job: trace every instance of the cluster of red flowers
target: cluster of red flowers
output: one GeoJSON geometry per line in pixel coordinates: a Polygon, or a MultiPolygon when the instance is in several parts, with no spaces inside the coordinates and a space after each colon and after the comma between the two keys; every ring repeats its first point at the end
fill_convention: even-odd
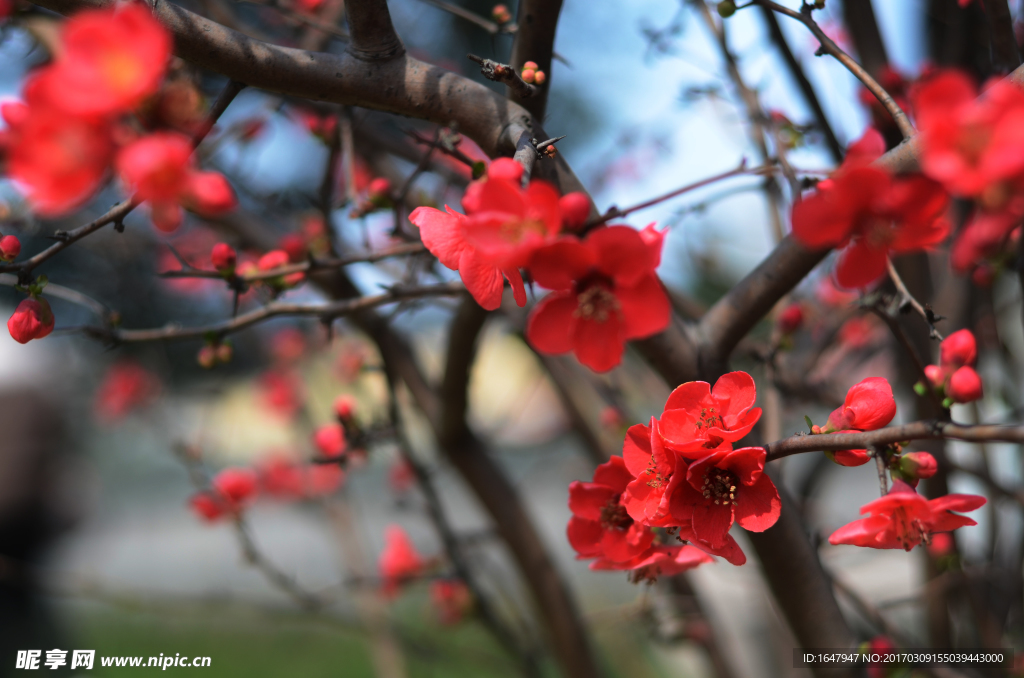
{"type": "Polygon", "coordinates": [[[941,183],[953,196],[974,200],[975,210],[957,237],[952,250],[951,263],[957,271],[969,270],[999,252],[1011,233],[1024,218],[1024,141],[1018,131],[1020,117],[1024,112],[1024,94],[1016,84],[998,79],[978,98],[977,88],[967,75],[956,71],[945,71],[932,76],[912,92],[912,101],[919,132],[920,165],[924,173],[941,183]]]}
{"type": "Polygon", "coordinates": [[[663,235],[651,226],[640,232],[626,226],[601,226],[582,238],[563,231],[577,229],[585,223],[590,207],[585,195],[572,193],[560,198],[555,188],[535,179],[524,190],[521,186],[522,166],[509,159],[498,159],[491,164],[487,177],[470,185],[462,201],[467,214],[421,207],[411,213],[410,220],[419,227],[424,244],[446,267],[459,271],[468,290],[483,308],[490,310],[500,307],[504,278],[510,282],[517,305],[525,306],[526,294],[520,269],[527,269],[535,283],[553,291],[536,306],[528,321],[526,336],[534,348],[545,354],[557,354],[573,351],[581,362],[597,372],[605,372],[620,363],[626,340],[648,336],[664,329],[669,321],[670,303],[654,271],[660,263],[663,235]]]}
{"type": "MultiPolygon", "coordinates": [[[[942,396],[948,399],[946,405],[953,403],[970,403],[983,397],[983,387],[981,379],[973,367],[977,357],[977,349],[975,337],[970,330],[962,329],[948,336],[940,345],[940,365],[927,365],[925,372],[929,382],[929,386],[942,396]]],[[[920,383],[917,390],[922,390],[928,387],[920,383]]]]}
{"type": "Polygon", "coordinates": [[[190,507],[204,520],[211,522],[242,513],[259,495],[285,501],[290,501],[320,497],[334,493],[345,481],[345,472],[338,465],[306,464],[297,462],[288,455],[274,453],[256,463],[253,468],[231,467],[223,470],[214,476],[208,489],[194,494],[189,501],[190,507]]]}
{"type": "MultiPolygon", "coordinates": [[[[748,434],[760,418],[754,380],[743,371],[723,375],[712,388],[707,382],[690,382],[677,387],[670,396],[659,419],[652,417],[649,425],[633,425],[627,432],[622,457],[614,457],[598,467],[591,482],[573,482],[569,488],[569,507],[573,514],[567,529],[568,540],[581,559],[593,559],[592,569],[629,570],[634,581],[672,574],[712,561],[717,555],[738,566],[747,559],[729,532],[735,522],[748,531],[762,532],[776,523],[782,506],[777,488],[764,470],[766,451],[764,447],[733,448],[733,444],[748,434]],[[673,537],[682,544],[667,544],[666,537],[673,537]]],[[[911,548],[921,542],[929,543],[931,535],[975,523],[950,511],[969,511],[985,503],[982,497],[954,494],[928,502],[913,489],[918,480],[935,474],[936,459],[924,452],[890,456],[888,461],[895,484],[889,494],[861,509],[872,516],[845,526],[832,535],[831,542],[879,548],[911,548]]],[[[843,405],[831,413],[825,426],[813,426],[811,434],[854,433],[882,428],[895,417],[896,405],[888,381],[878,377],[866,379],[849,390],[843,405]]],[[[841,466],[857,466],[869,461],[866,449],[828,453],[841,466]]]]}
{"type": "Polygon", "coordinates": [[[721,376],[713,388],[706,382],[688,382],[671,393],[660,419],[652,418],[649,426],[635,425],[628,430],[622,455],[599,467],[591,483],[574,482],[570,487],[570,508],[574,514],[568,526],[568,539],[581,558],[595,558],[592,569],[631,570],[635,579],[652,578],[685,570],[712,560],[711,555],[721,556],[735,565],[744,564],[746,557],[728,532],[734,522],[751,531],[762,531],[774,524],[780,514],[780,499],[774,484],[764,472],[766,451],[759,447],[733,449],[732,443],[747,435],[760,417],[761,409],[754,407],[757,392],[752,377],[742,371],[721,376]],[[656,527],[690,545],[667,545],[656,527]]]}
{"type": "Polygon", "coordinates": [[[843,163],[830,178],[819,183],[817,192],[796,203],[792,212],[792,229],[795,239],[812,248],[842,248],[836,268],[836,279],[845,288],[862,288],[878,280],[886,271],[886,261],[890,255],[923,249],[941,243],[950,231],[946,215],[949,197],[941,185],[922,175],[894,177],[886,170],[871,163],[885,152],[885,144],[880,133],[870,128],[863,138],[851,146],[843,163]]]}
{"type": "Polygon", "coordinates": [[[0,111],[8,127],[1,140],[9,175],[26,192],[35,210],[44,215],[62,214],[83,204],[101,187],[112,165],[138,200],[150,201],[154,225],[164,231],[174,230],[181,221],[181,206],[205,213],[219,213],[235,207],[234,192],[221,174],[198,171],[193,164],[191,139],[176,132],[157,131],[141,136],[124,119],[159,91],[171,53],[171,37],[142,3],[128,3],[116,9],[86,10],[69,19],[62,28],[60,47],[53,62],[31,74],[23,88],[24,101],[2,105],[0,111]]]}

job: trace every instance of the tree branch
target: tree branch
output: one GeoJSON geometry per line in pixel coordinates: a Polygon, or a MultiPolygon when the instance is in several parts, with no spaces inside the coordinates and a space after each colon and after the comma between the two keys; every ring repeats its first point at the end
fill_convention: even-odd
{"type": "Polygon", "coordinates": [[[393,26],[386,0],[346,0],[345,7],[349,25],[350,40],[347,52],[356,58],[368,62],[380,62],[396,59],[405,53],[405,49],[393,26]]]}

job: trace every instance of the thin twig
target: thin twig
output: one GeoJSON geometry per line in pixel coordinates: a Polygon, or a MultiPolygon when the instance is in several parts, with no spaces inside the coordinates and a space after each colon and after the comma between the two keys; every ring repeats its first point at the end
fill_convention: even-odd
{"type": "Polygon", "coordinates": [[[924,307],[909,291],[896,270],[891,260],[887,258],[887,268],[889,276],[896,288],[901,298],[899,305],[901,309],[907,303],[925,320],[929,327],[930,335],[933,339],[943,340],[942,334],[935,328],[934,323],[943,318],[935,315],[933,311],[929,308],[924,307]]]}
{"type": "Polygon", "coordinates": [[[835,58],[865,85],[864,86],[880,101],[892,117],[904,138],[909,138],[915,134],[915,130],[908,117],[892,97],[870,74],[836,44],[820,27],[810,15],[814,5],[803,4],[799,12],[783,6],[771,0],[752,0],[745,7],[760,5],[800,21],[813,33],[820,43],[818,54],[827,53],[835,58]]]}
{"type": "MultiPolygon", "coordinates": [[[[426,253],[427,249],[420,243],[407,243],[369,253],[336,258],[320,259],[313,259],[264,271],[259,271],[237,277],[241,282],[250,283],[286,276],[291,274],[338,268],[358,263],[372,263],[388,258],[399,256],[416,255],[426,253]]],[[[161,278],[190,278],[223,279],[223,275],[217,271],[190,268],[163,272],[158,274],[161,278]]]]}
{"type": "Polygon", "coordinates": [[[656,197],[622,209],[615,206],[610,207],[602,216],[585,224],[581,231],[585,232],[610,220],[620,218],[632,213],[655,205],[683,194],[735,176],[752,175],[764,175],[776,171],[776,166],[768,164],[748,169],[745,159],[737,168],[717,175],[700,180],[656,197]]]}
{"type": "Polygon", "coordinates": [[[472,23],[482,28],[492,35],[501,34],[513,34],[518,30],[518,26],[513,22],[501,24],[491,21],[475,13],[450,3],[440,0],[420,0],[420,1],[443,10],[472,23]]]}
{"type": "Polygon", "coordinates": [[[86,335],[114,343],[137,343],[155,341],[195,339],[211,336],[222,336],[240,331],[274,317],[289,316],[306,316],[317,317],[327,322],[335,318],[397,302],[436,296],[457,296],[466,292],[462,283],[444,283],[435,285],[415,287],[395,287],[383,294],[333,302],[328,304],[295,304],[275,302],[225,321],[205,326],[186,328],[173,325],[154,329],[128,330],[89,326],[78,329],[86,335]]]}

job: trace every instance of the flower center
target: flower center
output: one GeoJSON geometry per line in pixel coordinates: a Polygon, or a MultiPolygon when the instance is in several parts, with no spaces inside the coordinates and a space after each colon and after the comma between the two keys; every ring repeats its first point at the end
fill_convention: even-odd
{"type": "Polygon", "coordinates": [[[737,489],[737,482],[735,476],[732,472],[717,468],[711,468],[703,477],[702,493],[705,499],[713,500],[715,504],[728,505],[735,502],[735,496],[737,489]]]}
{"type": "Polygon", "coordinates": [[[632,526],[633,522],[625,508],[620,502],[621,495],[618,495],[601,508],[600,524],[605,529],[614,529],[625,530],[632,526]]]}
{"type": "Polygon", "coordinates": [[[533,233],[542,236],[546,235],[546,229],[544,224],[540,220],[534,219],[528,219],[512,218],[502,224],[500,231],[501,237],[506,241],[512,243],[516,243],[520,241],[528,234],[533,233]]]}
{"type": "Polygon", "coordinates": [[[956,147],[971,165],[977,165],[991,138],[991,132],[985,125],[979,124],[971,124],[964,130],[958,138],[956,143],[956,147]]]}
{"type": "Polygon", "coordinates": [[[702,408],[699,419],[696,424],[697,431],[702,431],[716,426],[722,428],[725,426],[723,418],[716,412],[715,408],[702,408]]]}
{"type": "Polygon", "coordinates": [[[879,249],[886,247],[891,243],[894,238],[894,233],[892,227],[892,220],[878,217],[868,219],[863,228],[863,238],[872,248],[879,249]]]}
{"type": "Polygon", "coordinates": [[[608,289],[601,285],[593,285],[586,288],[577,295],[578,305],[573,316],[585,320],[591,320],[601,323],[608,321],[613,314],[621,314],[621,305],[616,296],[608,289]]]}

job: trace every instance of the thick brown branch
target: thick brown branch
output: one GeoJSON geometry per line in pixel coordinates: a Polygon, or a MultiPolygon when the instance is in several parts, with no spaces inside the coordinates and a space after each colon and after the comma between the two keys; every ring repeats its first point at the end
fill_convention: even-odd
{"type": "Polygon", "coordinates": [[[350,39],[348,53],[361,60],[371,62],[392,60],[405,53],[405,49],[393,26],[386,0],[346,0],[345,6],[349,25],[350,39]]]}

